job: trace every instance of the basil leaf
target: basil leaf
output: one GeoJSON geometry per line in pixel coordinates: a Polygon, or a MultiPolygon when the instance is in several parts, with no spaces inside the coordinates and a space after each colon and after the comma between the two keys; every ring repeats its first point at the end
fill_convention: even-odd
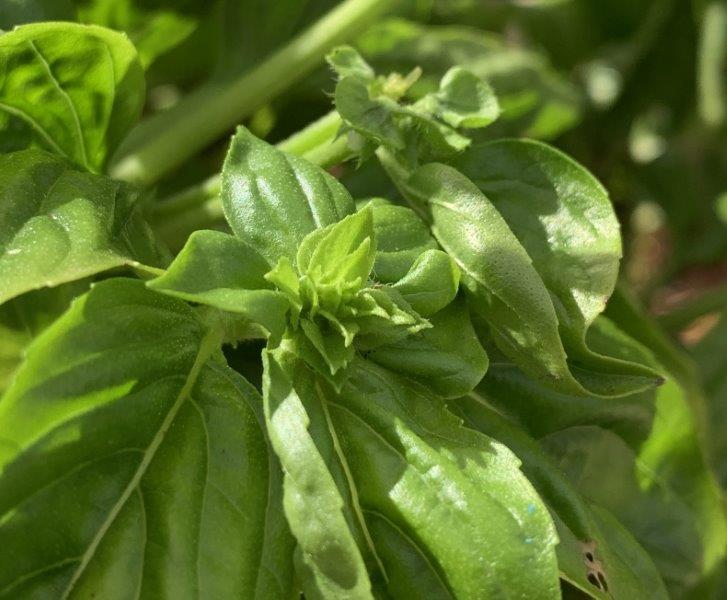
{"type": "Polygon", "coordinates": [[[99,176],[75,170],[63,159],[40,150],[30,149],[0,156],[0,289],[0,303],[34,289],[49,287],[76,280],[116,267],[128,265],[144,268],[143,264],[156,265],[162,262],[150,230],[142,218],[138,206],[138,192],[128,185],[99,176]]]}
{"type": "Polygon", "coordinates": [[[461,425],[437,399],[420,386],[410,383],[371,363],[359,362],[342,393],[326,399],[332,425],[341,444],[363,514],[380,513],[430,559],[430,570],[445,575],[446,585],[453,597],[489,597],[505,585],[512,596],[559,597],[553,547],[556,538],[546,509],[518,469],[516,460],[503,446],[461,425]]]}
{"type": "MultiPolygon", "coordinates": [[[[599,354],[588,348],[584,338],[588,328],[603,307],[603,298],[597,301],[588,291],[568,290],[590,312],[575,325],[575,317],[569,315],[567,307],[581,306],[574,300],[561,300],[557,292],[567,293],[561,288],[548,288],[538,269],[544,257],[533,263],[530,253],[535,251],[528,242],[529,251],[523,246],[490,198],[479,190],[468,178],[454,168],[439,164],[430,164],[418,169],[401,186],[412,202],[427,212],[434,236],[461,268],[464,286],[470,294],[472,308],[487,322],[496,343],[527,374],[560,392],[579,395],[622,396],[648,388],[659,382],[659,374],[643,364],[599,354]]],[[[599,258],[592,267],[583,259],[581,281],[591,277],[598,279],[599,258]]],[[[534,220],[523,196],[518,220],[534,220]]],[[[575,263],[579,260],[563,258],[563,265],[575,263]]],[[[508,190],[509,180],[501,185],[508,190]]]]}
{"type": "Polygon", "coordinates": [[[339,395],[288,363],[287,369],[276,359],[282,350],[266,355],[266,407],[271,435],[285,472],[285,510],[301,549],[298,567],[305,594],[324,598],[371,597],[370,587],[392,595],[431,584],[426,597],[487,597],[506,586],[510,595],[559,597],[554,551],[555,535],[546,509],[519,471],[513,456],[503,447],[465,428],[427,391],[363,360],[352,364],[352,376],[339,395]],[[366,581],[364,565],[368,563],[371,579],[366,581]]]}
{"type": "Polygon", "coordinates": [[[415,261],[405,276],[397,282],[393,286],[413,308],[419,314],[426,317],[438,312],[449,304],[456,296],[459,286],[460,272],[454,261],[444,252],[437,250],[426,250],[415,261]]]}
{"type": "Polygon", "coordinates": [[[496,96],[488,83],[463,67],[452,67],[443,77],[438,91],[424,96],[417,105],[424,107],[436,114],[445,122],[452,127],[479,128],[489,125],[498,118],[500,111],[496,96]]]}
{"type": "Polygon", "coordinates": [[[422,384],[442,398],[455,398],[468,393],[481,381],[488,367],[488,358],[477,337],[470,320],[466,303],[461,299],[453,302],[439,312],[429,318],[431,327],[387,345],[377,347],[366,355],[370,360],[393,371],[409,377],[422,384]]]}
{"type": "Polygon", "coordinates": [[[233,138],[222,172],[221,197],[226,218],[236,236],[257,250],[273,266],[282,255],[295,260],[298,247],[308,233],[336,222],[355,211],[353,200],[342,185],[322,169],[304,160],[282,152],[257,138],[241,126],[233,138]]]}
{"type": "MultiPolygon", "coordinates": [[[[0,72],[5,74],[0,80],[0,112],[20,120],[32,137],[32,143],[57,153],[90,171],[99,172],[140,115],[145,97],[143,71],[134,47],[124,35],[100,27],[58,22],[22,25],[0,37],[0,72]]],[[[0,121],[0,131],[4,136],[12,121],[0,121]]]]}
{"type": "Polygon", "coordinates": [[[354,533],[356,520],[362,518],[349,505],[339,483],[344,476],[342,472],[332,473],[328,463],[336,460],[330,443],[324,446],[321,431],[328,430],[327,415],[321,402],[318,384],[297,361],[284,344],[279,349],[263,353],[264,372],[263,391],[266,423],[272,445],[280,460],[284,473],[284,511],[298,545],[296,568],[305,595],[316,598],[337,598],[368,599],[373,598],[367,570],[354,533]]]}
{"type": "Polygon", "coordinates": [[[603,395],[617,395],[637,391],[648,385],[654,374],[632,363],[593,352],[586,344],[586,331],[602,311],[615,286],[621,254],[620,228],[606,191],[594,177],[574,161],[552,147],[533,141],[503,140],[490,143],[477,144],[454,161],[454,165],[472,180],[502,215],[527,252],[552,298],[560,325],[559,330],[574,375],[590,391],[603,395]]]}
{"type": "Polygon", "coordinates": [[[324,229],[315,231],[304,239],[297,253],[297,265],[300,273],[309,276],[315,283],[321,295],[326,287],[332,288],[337,292],[344,290],[357,291],[365,284],[374,264],[376,248],[372,213],[365,208],[324,229]]]}
{"type": "Polygon", "coordinates": [[[185,300],[202,304],[240,315],[252,322],[261,325],[274,337],[282,334],[289,305],[288,299],[282,294],[274,290],[272,286],[265,278],[270,266],[255,250],[235,237],[217,231],[197,231],[192,234],[183,249],[163,275],[147,283],[148,287],[156,291],[185,300]]]}
{"type": "Polygon", "coordinates": [[[467,425],[503,443],[514,452],[523,463],[522,470],[547,504],[552,514],[558,531],[559,543],[556,548],[561,577],[593,598],[668,598],[664,584],[651,558],[615,518],[606,511],[588,502],[568,480],[555,462],[538,444],[535,440],[500,416],[485,403],[476,392],[451,404],[454,411],[465,418],[467,425]]]}
{"type": "Polygon", "coordinates": [[[557,318],[549,295],[529,257],[500,214],[472,182],[452,167],[433,163],[421,167],[412,174],[404,185],[407,196],[426,213],[431,223],[432,233],[442,247],[456,262],[462,274],[462,283],[472,299],[472,307],[486,319],[499,346],[529,374],[536,378],[549,380],[560,387],[577,393],[581,388],[570,375],[566,362],[566,356],[558,332],[557,318]]]}
{"type": "Polygon", "coordinates": [[[8,301],[0,307],[0,396],[9,386],[16,370],[22,362],[27,347],[33,339],[67,309],[74,297],[88,290],[89,280],[80,280],[56,287],[33,291],[8,301]]]}
{"type": "Polygon", "coordinates": [[[140,281],[113,279],[98,284],[30,345],[24,365],[0,403],[0,508],[3,549],[13,560],[0,562],[0,590],[13,597],[70,595],[109,597],[121,590],[134,590],[143,597],[173,597],[195,588],[204,596],[270,598],[292,595],[291,540],[281,517],[277,465],[269,454],[257,409],[261,400],[253,388],[225,366],[209,358],[219,350],[219,331],[207,330],[185,303],[148,291],[140,281]]]}
{"type": "Polygon", "coordinates": [[[368,206],[372,213],[374,229],[377,243],[373,277],[376,281],[393,284],[404,277],[418,258],[425,250],[437,248],[436,241],[432,238],[428,227],[417,214],[409,208],[393,204],[381,198],[368,200],[363,206],[368,206]]]}

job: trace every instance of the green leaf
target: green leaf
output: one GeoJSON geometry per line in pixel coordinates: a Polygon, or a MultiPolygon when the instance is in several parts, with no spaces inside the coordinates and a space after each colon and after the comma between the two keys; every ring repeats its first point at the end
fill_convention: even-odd
{"type": "Polygon", "coordinates": [[[419,103],[436,114],[445,122],[453,127],[476,128],[486,127],[498,118],[500,111],[496,96],[489,84],[467,69],[460,67],[453,67],[444,76],[437,92],[426,95],[419,103]]]}
{"type": "Polygon", "coordinates": [[[147,283],[148,287],[156,291],[188,301],[202,304],[240,315],[253,323],[261,325],[274,337],[282,335],[289,304],[287,297],[275,290],[265,277],[269,269],[268,263],[252,248],[235,237],[217,231],[197,231],[192,234],[183,249],[163,275],[147,283]]]}
{"type": "Polygon", "coordinates": [[[376,281],[392,284],[397,282],[405,276],[422,253],[426,250],[438,248],[436,242],[432,237],[425,222],[409,208],[393,204],[381,198],[368,200],[364,205],[372,211],[374,231],[377,243],[373,277],[376,281]]]}
{"type": "Polygon", "coordinates": [[[453,302],[429,319],[431,327],[392,343],[377,347],[367,355],[370,360],[391,370],[406,376],[424,385],[442,398],[456,398],[468,393],[480,382],[488,367],[488,358],[477,337],[469,317],[466,303],[461,299],[453,302]]]}
{"type": "Polygon", "coordinates": [[[81,279],[112,268],[127,265],[143,268],[147,265],[158,265],[161,260],[150,230],[142,218],[138,207],[139,195],[134,188],[107,178],[75,170],[65,160],[40,150],[31,149],[0,156],[0,293],[0,304],[27,291],[81,279]]]}
{"type": "Polygon", "coordinates": [[[336,73],[341,79],[352,76],[371,81],[375,80],[375,72],[356,50],[350,46],[339,46],[327,55],[326,60],[336,73]]]}
{"type": "Polygon", "coordinates": [[[555,535],[549,516],[537,495],[519,471],[517,460],[507,449],[488,438],[465,428],[439,401],[422,387],[408,382],[370,363],[359,362],[341,395],[326,397],[332,425],[341,444],[363,514],[381,514],[425,556],[431,557],[428,571],[440,574],[453,597],[491,597],[505,586],[512,597],[558,597],[557,572],[554,556],[555,535]]]}
{"type": "MultiPolygon", "coordinates": [[[[497,346],[529,375],[564,393],[620,396],[648,388],[659,382],[659,375],[652,369],[632,361],[595,352],[586,345],[585,336],[593,320],[603,308],[608,289],[613,289],[613,277],[606,267],[619,258],[600,257],[590,258],[589,251],[578,250],[579,244],[573,236],[562,242],[558,236],[570,235],[558,223],[568,219],[571,210],[578,212],[569,196],[553,194],[548,205],[534,211],[527,203],[528,194],[536,198],[537,193],[518,181],[514,172],[499,179],[493,175],[491,189],[481,174],[478,180],[488,194],[451,166],[431,164],[420,168],[401,184],[404,192],[414,204],[427,212],[434,236],[460,267],[465,287],[471,295],[473,309],[487,322],[497,346]],[[538,213],[554,231],[542,240],[544,225],[536,226],[538,213]],[[556,223],[551,225],[548,210],[556,212],[556,208],[566,214],[557,213],[556,223]],[[565,275],[553,270],[552,263],[561,265],[565,275]],[[558,251],[555,257],[545,253],[552,246],[558,251]]],[[[587,233],[609,247],[608,228],[599,221],[598,207],[573,228],[576,233],[580,226],[587,233]],[[598,227],[605,229],[604,240],[600,240],[598,227]]],[[[554,185],[563,186],[584,203],[579,210],[587,212],[590,200],[589,192],[578,188],[579,178],[567,171],[554,185]]],[[[531,163],[528,172],[551,168],[553,163],[543,159],[542,167],[537,159],[531,163]]],[[[611,206],[604,195],[608,207],[599,208],[613,217],[611,206]]],[[[496,148],[500,144],[519,144],[514,141],[488,144],[496,148]]],[[[557,153],[556,167],[565,159],[557,153]]]]}
{"type": "Polygon", "coordinates": [[[284,344],[279,349],[263,353],[264,368],[263,391],[266,424],[271,443],[280,460],[284,473],[284,510],[293,535],[298,543],[297,566],[298,577],[306,595],[315,598],[372,598],[368,574],[352,528],[356,527],[352,522],[361,515],[353,515],[338,486],[342,473],[331,473],[329,462],[337,460],[330,454],[331,444],[323,445],[323,439],[318,432],[328,428],[327,417],[320,399],[320,387],[284,344]]]}
{"type": "Polygon", "coordinates": [[[241,126],[233,138],[222,172],[221,197],[226,218],[236,236],[254,248],[271,264],[276,264],[282,255],[294,260],[299,246],[307,234],[337,222],[356,210],[349,194],[337,180],[320,168],[304,160],[282,152],[255,137],[241,126]]]}
{"type": "Polygon", "coordinates": [[[394,288],[398,291],[417,313],[426,317],[438,312],[450,303],[456,295],[459,287],[460,273],[456,264],[446,253],[439,250],[427,250],[418,257],[404,277],[394,284],[394,288]]]}
{"type": "Polygon", "coordinates": [[[559,543],[556,549],[562,578],[594,598],[610,598],[627,600],[633,598],[668,598],[664,584],[651,558],[620,523],[606,511],[589,503],[568,480],[553,460],[538,444],[535,440],[492,410],[476,392],[452,403],[453,411],[464,417],[467,425],[501,442],[514,452],[522,462],[522,469],[551,511],[558,531],[559,543]]]}
{"type": "Polygon", "coordinates": [[[620,228],[606,191],[596,179],[580,165],[554,148],[538,142],[519,140],[503,140],[494,142],[474,145],[454,161],[454,165],[472,180],[504,218],[526,251],[551,296],[558,317],[560,334],[575,376],[590,390],[603,395],[614,395],[637,390],[651,374],[636,366],[595,353],[585,344],[587,328],[602,311],[615,286],[621,254],[620,228]],[[623,390],[617,389],[621,375],[633,378],[634,386],[623,390]]]}
{"type": "Polygon", "coordinates": [[[356,293],[366,282],[374,264],[376,249],[372,212],[365,208],[360,211],[344,218],[340,222],[330,225],[325,229],[315,231],[303,240],[297,254],[297,265],[301,274],[310,276],[318,288],[328,286],[356,293]]]}
{"type": "Polygon", "coordinates": [[[372,27],[357,40],[357,46],[365,58],[381,72],[407,72],[418,65],[422,70],[422,76],[410,90],[411,97],[419,98],[437,89],[440,79],[452,67],[463,67],[491,85],[501,108],[501,116],[493,127],[499,135],[522,135],[549,140],[571,127],[580,119],[582,101],[577,87],[549,65],[548,57],[542,51],[534,51],[521,43],[514,45],[503,36],[461,25],[424,25],[395,18],[381,21],[372,27]]]}
{"type": "Polygon", "coordinates": [[[85,23],[90,23],[125,32],[137,49],[142,64],[146,69],[158,58],[180,44],[192,34],[198,26],[201,17],[212,10],[211,3],[191,1],[161,2],[147,2],[143,0],[74,0],[78,7],[78,21],[85,23]]]}
{"type": "Polygon", "coordinates": [[[352,377],[339,395],[291,362],[281,362],[282,350],[267,353],[265,399],[271,438],[286,472],[285,505],[291,528],[301,548],[298,570],[306,596],[328,598],[371,597],[370,583],[376,596],[405,597],[417,590],[432,598],[489,597],[506,588],[509,596],[556,598],[559,594],[553,548],[555,540],[552,522],[536,494],[517,469],[517,461],[504,447],[475,432],[466,429],[427,391],[363,360],[354,363],[352,377]]]}
{"type": "Polygon", "coordinates": [[[98,284],[30,345],[26,361],[0,404],[0,535],[5,553],[14,560],[0,562],[0,593],[7,597],[111,597],[126,589],[145,597],[178,597],[193,589],[208,597],[280,598],[292,595],[291,563],[292,545],[280,513],[279,468],[269,453],[257,411],[261,401],[254,388],[225,366],[208,358],[219,350],[220,332],[206,329],[183,302],[148,291],[140,281],[114,279],[98,284]]]}
{"type": "MultiPolygon", "coordinates": [[[[124,35],[100,27],[58,22],[23,25],[0,37],[0,72],[5,74],[0,81],[0,112],[20,120],[32,135],[33,144],[53,151],[94,172],[100,171],[141,113],[145,97],[143,71],[134,47],[124,35]]],[[[2,121],[2,136],[12,124],[12,120],[2,121]]]]}
{"type": "Polygon", "coordinates": [[[551,299],[528,255],[497,210],[472,182],[452,167],[432,163],[416,170],[406,182],[404,191],[414,204],[427,212],[433,234],[441,246],[457,264],[462,274],[462,283],[472,299],[472,307],[486,319],[499,346],[529,374],[575,392],[580,391],[580,387],[569,374],[566,357],[558,332],[558,323],[551,299]]]}
{"type": "Polygon", "coordinates": [[[74,297],[87,291],[89,283],[86,279],[55,287],[33,291],[8,301],[0,307],[0,396],[9,387],[15,372],[22,362],[25,350],[32,340],[66,310],[74,297]]]}

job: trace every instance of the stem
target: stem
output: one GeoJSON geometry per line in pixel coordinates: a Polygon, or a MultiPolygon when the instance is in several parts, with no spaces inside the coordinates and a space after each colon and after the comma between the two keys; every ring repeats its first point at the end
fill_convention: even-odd
{"type": "Polygon", "coordinates": [[[703,121],[710,127],[719,127],[725,120],[725,103],[727,103],[727,93],[724,82],[724,74],[727,63],[727,3],[723,0],[714,0],[708,4],[703,13],[698,58],[698,75],[699,109],[703,121]]]}
{"type": "Polygon", "coordinates": [[[322,62],[327,52],[335,46],[353,38],[383,14],[392,11],[398,4],[398,0],[346,0],[273,54],[257,67],[228,82],[211,82],[186,98],[173,108],[148,119],[136,128],[120,152],[120,157],[111,167],[112,177],[150,185],[180,165],[245,117],[303,78],[322,62]]]}
{"type": "MultiPolygon", "coordinates": [[[[154,224],[155,229],[173,250],[182,246],[192,231],[216,225],[224,218],[223,211],[219,196],[221,187],[221,176],[217,174],[204,181],[152,206],[150,218],[154,224]]],[[[354,153],[349,149],[346,136],[336,137],[342,124],[339,114],[334,110],[277,145],[277,149],[300,156],[313,163],[325,168],[338,164],[350,158],[354,153]]]]}

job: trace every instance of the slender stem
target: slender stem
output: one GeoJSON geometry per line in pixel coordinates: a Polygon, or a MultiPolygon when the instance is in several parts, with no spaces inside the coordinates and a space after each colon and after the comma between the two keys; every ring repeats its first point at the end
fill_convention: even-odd
{"type": "Polygon", "coordinates": [[[727,101],[727,90],[725,86],[725,69],[727,65],[727,3],[723,0],[713,0],[704,9],[698,55],[698,76],[699,108],[702,119],[708,126],[718,127],[726,120],[725,105],[727,101]]]}
{"type": "Polygon", "coordinates": [[[346,0],[272,55],[257,67],[228,82],[212,82],[186,98],[173,108],[148,119],[137,127],[120,151],[118,160],[112,165],[111,174],[116,178],[148,184],[152,183],[180,165],[241,120],[304,77],[322,62],[326,53],[335,46],[352,39],[383,14],[393,10],[399,5],[399,0],[346,0]]]}
{"type": "MultiPolygon", "coordinates": [[[[152,206],[150,210],[150,218],[159,234],[172,249],[181,248],[191,231],[217,225],[224,217],[219,196],[222,178],[217,174],[204,181],[152,206]]],[[[338,164],[352,157],[354,153],[349,148],[346,136],[336,137],[343,121],[335,110],[278,144],[278,148],[289,153],[298,155],[324,168],[338,164]]]]}

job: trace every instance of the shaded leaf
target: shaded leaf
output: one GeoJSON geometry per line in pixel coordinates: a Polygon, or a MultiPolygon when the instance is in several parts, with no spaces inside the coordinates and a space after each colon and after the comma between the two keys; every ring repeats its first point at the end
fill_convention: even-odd
{"type": "Polygon", "coordinates": [[[0,156],[0,283],[0,303],[28,291],[81,279],[112,268],[127,265],[139,267],[159,265],[161,259],[150,230],[144,221],[138,208],[139,194],[134,188],[116,181],[76,170],[63,159],[39,150],[31,149],[0,156]]]}

